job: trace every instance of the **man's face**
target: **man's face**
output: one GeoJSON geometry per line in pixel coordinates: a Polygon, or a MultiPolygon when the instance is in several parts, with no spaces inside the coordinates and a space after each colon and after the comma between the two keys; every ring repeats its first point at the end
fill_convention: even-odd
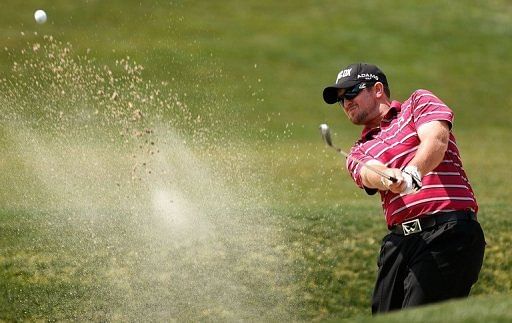
{"type": "Polygon", "coordinates": [[[340,98],[339,102],[347,116],[353,124],[360,125],[365,125],[374,119],[378,114],[378,103],[374,91],[373,84],[365,86],[367,87],[358,91],[357,90],[358,84],[355,89],[350,89],[346,90],[340,89],[337,96],[340,98]]]}

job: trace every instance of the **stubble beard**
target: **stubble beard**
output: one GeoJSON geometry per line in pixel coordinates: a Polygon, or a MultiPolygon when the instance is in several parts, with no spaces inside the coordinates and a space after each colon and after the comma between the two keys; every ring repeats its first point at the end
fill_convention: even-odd
{"type": "Polygon", "coordinates": [[[360,112],[353,116],[352,121],[353,124],[358,125],[364,125],[368,117],[368,112],[366,111],[360,111],[360,112]]]}

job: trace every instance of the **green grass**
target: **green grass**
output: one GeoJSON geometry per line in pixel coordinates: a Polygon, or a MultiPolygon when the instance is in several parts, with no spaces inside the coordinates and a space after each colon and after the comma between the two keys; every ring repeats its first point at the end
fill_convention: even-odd
{"type": "Polygon", "coordinates": [[[512,6],[506,1],[323,1],[171,1],[57,1],[13,1],[2,5],[0,16],[0,151],[0,320],[271,320],[367,320],[380,239],[386,232],[378,201],[355,188],[338,157],[322,145],[316,126],[328,121],[339,146],[348,147],[356,140],[360,130],[350,125],[340,110],[322,103],[321,92],[341,68],[355,61],[370,61],[382,67],[390,80],[393,99],[404,100],[415,88],[430,88],[455,110],[455,132],[468,174],[480,204],[480,218],[488,243],[482,274],[469,299],[383,316],[375,321],[498,321],[510,321],[511,263],[509,160],[509,116],[512,111],[512,96],[505,86],[512,80],[509,62],[512,6]],[[45,25],[35,25],[32,14],[39,7],[46,9],[49,19],[45,25]],[[64,59],[43,56],[50,45],[57,54],[70,50],[64,59]],[[115,63],[129,56],[130,69],[115,63]],[[171,214],[159,209],[158,202],[172,208],[171,214]],[[134,109],[140,109],[143,119],[134,118],[134,109]],[[60,72],[48,73],[50,67],[64,68],[60,72]],[[155,202],[160,189],[167,195],[155,202]],[[115,81],[107,82],[110,69],[115,81]],[[16,86],[5,82],[16,78],[16,86]],[[53,43],[43,36],[53,35],[53,43]],[[144,70],[132,70],[140,64],[144,70]]]}
{"type": "MultiPolygon", "coordinates": [[[[511,304],[510,296],[507,294],[472,297],[468,300],[459,300],[451,301],[440,304],[431,305],[420,308],[375,317],[372,322],[384,323],[385,322],[480,322],[486,321],[491,322],[509,322],[512,318],[512,314],[509,309],[511,304]]],[[[345,321],[352,322],[368,322],[368,317],[356,317],[345,321]]]]}

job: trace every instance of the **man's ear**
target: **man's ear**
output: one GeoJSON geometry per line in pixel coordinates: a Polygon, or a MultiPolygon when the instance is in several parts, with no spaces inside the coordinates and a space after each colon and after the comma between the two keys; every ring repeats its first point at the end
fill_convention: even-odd
{"type": "Polygon", "coordinates": [[[381,97],[385,96],[384,87],[383,83],[379,82],[378,82],[374,84],[374,87],[376,98],[383,98],[381,97]]]}

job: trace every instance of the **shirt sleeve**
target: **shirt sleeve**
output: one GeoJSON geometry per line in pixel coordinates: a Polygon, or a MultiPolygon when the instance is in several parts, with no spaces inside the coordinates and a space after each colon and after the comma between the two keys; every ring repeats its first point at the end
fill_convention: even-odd
{"type": "Polygon", "coordinates": [[[433,121],[447,121],[451,130],[453,119],[453,111],[442,101],[436,96],[432,93],[426,90],[417,90],[413,95],[413,110],[412,110],[414,122],[416,127],[416,129],[423,124],[433,121]]]}
{"type": "MultiPolygon", "coordinates": [[[[362,168],[361,164],[347,157],[346,164],[347,170],[354,181],[360,188],[364,189],[370,195],[374,195],[378,190],[376,189],[368,188],[363,185],[361,175],[360,173],[362,168]]],[[[365,163],[373,158],[364,153],[360,147],[357,145],[350,150],[349,156],[359,160],[365,163]]]]}

